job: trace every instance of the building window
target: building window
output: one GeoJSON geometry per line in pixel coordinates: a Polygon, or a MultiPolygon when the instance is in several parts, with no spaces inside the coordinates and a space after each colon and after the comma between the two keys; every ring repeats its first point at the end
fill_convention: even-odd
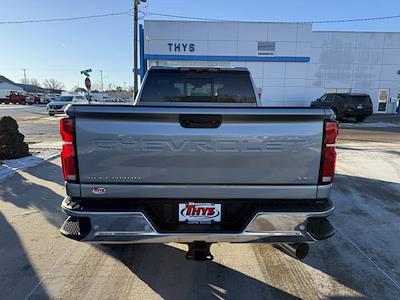
{"type": "Polygon", "coordinates": [[[265,41],[258,41],[258,55],[274,55],[275,51],[275,42],[265,41]]]}
{"type": "Polygon", "coordinates": [[[351,88],[325,88],[325,93],[328,94],[340,94],[351,93],[351,88]]]}

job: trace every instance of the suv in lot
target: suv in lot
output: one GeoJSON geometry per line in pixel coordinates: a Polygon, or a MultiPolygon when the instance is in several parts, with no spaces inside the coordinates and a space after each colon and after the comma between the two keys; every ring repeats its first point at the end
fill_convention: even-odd
{"type": "Polygon", "coordinates": [[[349,117],[354,117],[358,122],[362,122],[366,117],[372,115],[373,110],[372,106],[372,102],[368,94],[342,93],[324,94],[322,97],[311,103],[311,107],[326,108],[331,108],[336,114],[337,119],[341,119],[349,117]]]}

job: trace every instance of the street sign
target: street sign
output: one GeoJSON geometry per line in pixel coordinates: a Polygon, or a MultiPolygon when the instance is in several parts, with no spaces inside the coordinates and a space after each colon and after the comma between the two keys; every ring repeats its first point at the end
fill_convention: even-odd
{"type": "Polygon", "coordinates": [[[85,81],[85,85],[88,91],[89,90],[91,89],[91,82],[89,77],[86,77],[85,81]]]}
{"type": "Polygon", "coordinates": [[[89,73],[92,72],[92,69],[85,69],[87,70],[82,70],[80,73],[84,75],[89,76],[89,73]]]}

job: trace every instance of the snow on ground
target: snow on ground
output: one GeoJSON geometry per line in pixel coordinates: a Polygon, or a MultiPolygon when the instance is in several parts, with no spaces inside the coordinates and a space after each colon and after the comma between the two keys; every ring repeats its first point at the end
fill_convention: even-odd
{"type": "Polygon", "coordinates": [[[397,184],[396,187],[400,192],[400,144],[395,143],[384,146],[377,143],[376,148],[371,145],[366,146],[358,145],[342,145],[337,147],[337,161],[336,174],[350,176],[378,181],[397,184]]]}
{"type": "Polygon", "coordinates": [[[31,167],[36,166],[46,161],[54,158],[58,156],[60,152],[59,148],[54,147],[52,148],[30,148],[30,152],[34,155],[18,159],[6,160],[0,161],[0,182],[20,170],[25,170],[31,167]]]}

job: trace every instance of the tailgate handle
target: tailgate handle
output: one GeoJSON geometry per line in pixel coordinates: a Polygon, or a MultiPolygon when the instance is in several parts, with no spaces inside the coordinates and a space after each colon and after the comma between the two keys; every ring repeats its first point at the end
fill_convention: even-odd
{"type": "Polygon", "coordinates": [[[182,127],[187,128],[217,128],[221,125],[222,121],[222,115],[198,115],[188,114],[182,115],[183,114],[179,115],[179,121],[182,127]]]}

